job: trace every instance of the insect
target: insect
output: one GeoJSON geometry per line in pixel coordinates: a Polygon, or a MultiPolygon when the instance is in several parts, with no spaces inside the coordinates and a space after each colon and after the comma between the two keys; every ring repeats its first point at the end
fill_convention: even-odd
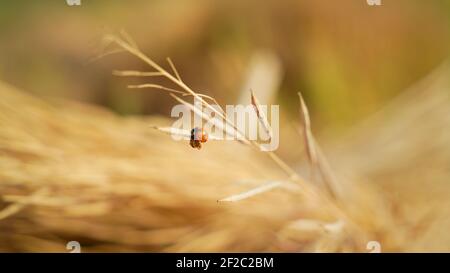
{"type": "Polygon", "coordinates": [[[208,138],[208,134],[205,132],[204,132],[203,128],[201,129],[197,127],[196,127],[191,130],[190,141],[190,146],[193,148],[201,149],[202,145],[200,144],[203,143],[207,142],[208,138]]]}

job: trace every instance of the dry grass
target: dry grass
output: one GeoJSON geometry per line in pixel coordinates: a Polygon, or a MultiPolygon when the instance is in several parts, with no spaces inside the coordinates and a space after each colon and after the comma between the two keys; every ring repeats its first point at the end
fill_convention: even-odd
{"type": "MultiPolygon", "coordinates": [[[[330,146],[331,161],[346,195],[333,196],[301,176],[274,154],[266,157],[251,144],[215,141],[199,152],[184,142],[176,142],[148,125],[166,127],[170,120],[159,117],[121,117],[103,109],[64,101],[46,101],[32,97],[4,83],[0,87],[0,251],[65,251],[66,242],[75,240],[81,242],[82,251],[358,251],[366,252],[367,241],[378,240],[384,251],[449,250],[448,221],[449,172],[450,152],[447,144],[450,139],[448,85],[441,81],[446,70],[430,80],[436,85],[422,89],[420,100],[410,102],[399,99],[390,118],[374,119],[358,130],[348,139],[330,146]],[[415,129],[399,137],[398,132],[407,122],[415,129]],[[408,210],[408,205],[414,204],[414,211],[408,210]],[[432,197],[435,202],[425,202],[432,197]]],[[[307,126],[307,150],[317,156],[312,162],[324,175],[323,182],[330,183],[326,173],[329,166],[307,126]]],[[[170,60],[174,75],[161,70],[155,71],[176,83],[185,92],[206,102],[206,97],[200,96],[184,84],[170,60]]],[[[160,67],[145,56],[129,41],[119,45],[154,67],[160,67]]],[[[131,72],[115,72],[129,76],[131,72]]],[[[188,103],[177,96],[178,101],[188,103]]]]}

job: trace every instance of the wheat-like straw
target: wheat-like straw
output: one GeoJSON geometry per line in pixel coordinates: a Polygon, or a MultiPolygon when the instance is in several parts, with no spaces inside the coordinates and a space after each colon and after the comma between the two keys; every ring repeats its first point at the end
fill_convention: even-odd
{"type": "MultiPolygon", "coordinates": [[[[125,251],[204,252],[214,251],[263,252],[295,251],[318,252],[367,252],[366,242],[378,239],[385,251],[448,251],[448,192],[449,126],[448,66],[431,79],[403,96],[382,113],[351,134],[347,140],[338,139],[329,146],[330,155],[339,156],[338,168],[350,175],[343,191],[349,198],[328,199],[326,185],[322,188],[292,181],[272,180],[279,173],[254,153],[247,153],[230,163],[236,152],[245,152],[244,146],[231,150],[225,145],[215,145],[193,160],[194,151],[157,132],[168,133],[167,120],[156,117],[121,117],[105,109],[66,101],[62,103],[39,99],[0,81],[0,189],[0,251],[44,252],[64,252],[67,241],[79,240],[85,252],[125,251]],[[146,130],[149,124],[159,124],[158,132],[146,130]],[[244,200],[273,191],[251,203],[244,200]],[[238,202],[223,201],[219,207],[214,201],[228,199],[220,194],[238,202]],[[246,186],[234,181],[257,181],[246,186]],[[223,172],[224,164],[229,164],[229,171],[223,172]],[[270,176],[267,183],[260,182],[270,176]]],[[[307,137],[316,155],[315,170],[327,172],[327,162],[322,160],[320,147],[313,137],[307,137]]],[[[187,94],[169,92],[180,98],[193,95],[176,85],[175,88],[187,94]]],[[[209,103],[214,100],[202,96],[209,103]]]]}
{"type": "Polygon", "coordinates": [[[271,126],[270,126],[266,116],[265,115],[264,111],[261,110],[261,108],[260,104],[253,91],[251,91],[251,102],[255,110],[259,122],[262,126],[269,138],[270,140],[272,137],[272,131],[271,126]]]}
{"type": "MultiPolygon", "coordinates": [[[[174,94],[172,93],[177,93],[185,95],[191,95],[197,99],[207,108],[222,118],[230,126],[234,134],[246,144],[250,144],[256,148],[260,148],[260,145],[255,141],[248,140],[242,132],[231,122],[223,111],[219,111],[208,103],[204,98],[205,95],[196,93],[187,85],[182,81],[173,63],[169,58],[167,59],[175,75],[173,75],[159,65],[143,53],[132,43],[128,39],[130,38],[122,33],[122,37],[114,35],[106,35],[104,38],[105,41],[116,44],[126,51],[137,57],[146,63],[151,67],[156,70],[155,72],[119,71],[115,71],[114,74],[122,76],[129,75],[150,75],[147,73],[155,73],[151,75],[163,76],[175,84],[183,90],[182,91],[153,84],[146,84],[138,86],[131,86],[131,88],[141,88],[150,87],[172,92],[171,96],[180,102],[188,106],[194,111],[195,106],[186,102],[174,94]]],[[[298,174],[276,155],[272,152],[267,152],[270,156],[283,170],[289,174],[290,178],[300,183],[304,183],[305,182],[298,174]]],[[[266,120],[264,123],[269,124],[266,120]]],[[[259,116],[260,120],[263,117],[259,116]]],[[[212,121],[214,123],[218,123],[216,122],[212,121]]]]}
{"type": "Polygon", "coordinates": [[[222,202],[234,202],[246,199],[253,196],[266,192],[279,187],[283,185],[283,182],[279,182],[277,181],[275,182],[270,182],[245,192],[227,197],[219,200],[217,201],[222,202]]]}
{"type": "MultiPolygon", "coordinates": [[[[137,85],[129,85],[128,88],[140,89],[143,88],[151,88],[166,91],[176,100],[187,107],[194,113],[220,130],[230,136],[236,136],[238,141],[255,149],[262,150],[260,145],[257,141],[248,139],[244,133],[239,130],[235,124],[229,120],[222,108],[217,109],[207,102],[207,100],[213,101],[217,105],[219,105],[215,99],[209,96],[193,91],[182,79],[171,59],[167,57],[167,62],[171,68],[172,74],[163,68],[141,51],[129,35],[122,31],[119,35],[105,35],[104,40],[106,43],[113,44],[135,56],[150,66],[154,71],[141,72],[132,70],[118,71],[117,70],[112,73],[117,76],[132,76],[145,77],[160,76],[166,78],[181,89],[176,89],[152,83],[148,83],[137,85]],[[204,114],[201,108],[184,100],[178,95],[185,96],[191,96],[200,101],[201,105],[209,109],[216,115],[212,118],[204,114]],[[224,126],[219,117],[223,119],[228,126],[224,126]]],[[[301,109],[303,113],[304,128],[307,133],[306,143],[308,152],[313,166],[318,168],[327,186],[328,193],[332,198],[336,198],[340,195],[337,194],[338,187],[337,182],[323,155],[315,143],[310,128],[309,116],[305,104],[300,95],[301,109]]],[[[288,180],[298,184],[303,190],[305,195],[314,198],[318,198],[321,194],[316,186],[308,182],[295,171],[283,160],[275,153],[267,150],[266,154],[288,175],[288,180]]],[[[251,93],[251,103],[254,108],[256,114],[259,122],[267,134],[271,137],[272,135],[271,129],[267,118],[261,110],[261,106],[252,90],[251,93]]],[[[253,193],[261,193],[268,190],[261,191],[255,188],[253,193]]],[[[256,194],[250,194],[242,193],[244,196],[249,197],[256,194]]],[[[186,132],[181,132],[184,137],[186,132]]]]}
{"type": "Polygon", "coordinates": [[[320,147],[317,143],[311,129],[311,123],[308,109],[304,100],[300,92],[299,93],[300,107],[300,111],[302,122],[302,128],[307,155],[310,163],[311,169],[313,171],[317,168],[319,172],[327,190],[334,198],[342,197],[343,192],[341,184],[338,182],[336,177],[333,172],[320,147]]]}

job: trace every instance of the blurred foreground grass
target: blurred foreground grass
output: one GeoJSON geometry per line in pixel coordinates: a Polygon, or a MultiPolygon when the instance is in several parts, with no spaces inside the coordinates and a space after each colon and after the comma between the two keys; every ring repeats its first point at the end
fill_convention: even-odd
{"type": "Polygon", "coordinates": [[[399,97],[384,110],[358,127],[346,138],[337,140],[332,137],[322,139],[333,166],[347,188],[348,198],[341,203],[332,203],[317,196],[307,195],[302,190],[278,189],[238,203],[216,203],[218,199],[250,189],[259,184],[287,178],[262,155],[233,142],[208,143],[201,151],[193,150],[185,142],[175,142],[169,137],[151,129],[149,125],[167,125],[170,120],[160,117],[121,117],[103,108],[66,101],[43,100],[24,93],[3,82],[0,86],[0,251],[65,251],[67,241],[80,241],[83,251],[366,251],[367,241],[378,240],[384,251],[450,251],[450,200],[450,144],[450,110],[448,68],[443,66],[419,84],[399,97]]]}

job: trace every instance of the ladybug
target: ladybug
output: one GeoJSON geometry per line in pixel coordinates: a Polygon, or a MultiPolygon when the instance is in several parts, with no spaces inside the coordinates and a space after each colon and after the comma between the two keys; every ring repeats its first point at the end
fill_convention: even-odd
{"type": "Polygon", "coordinates": [[[190,146],[193,148],[201,149],[202,145],[200,144],[203,143],[207,142],[208,138],[208,136],[206,132],[204,132],[204,130],[197,127],[196,127],[191,130],[190,141],[190,146]]]}

